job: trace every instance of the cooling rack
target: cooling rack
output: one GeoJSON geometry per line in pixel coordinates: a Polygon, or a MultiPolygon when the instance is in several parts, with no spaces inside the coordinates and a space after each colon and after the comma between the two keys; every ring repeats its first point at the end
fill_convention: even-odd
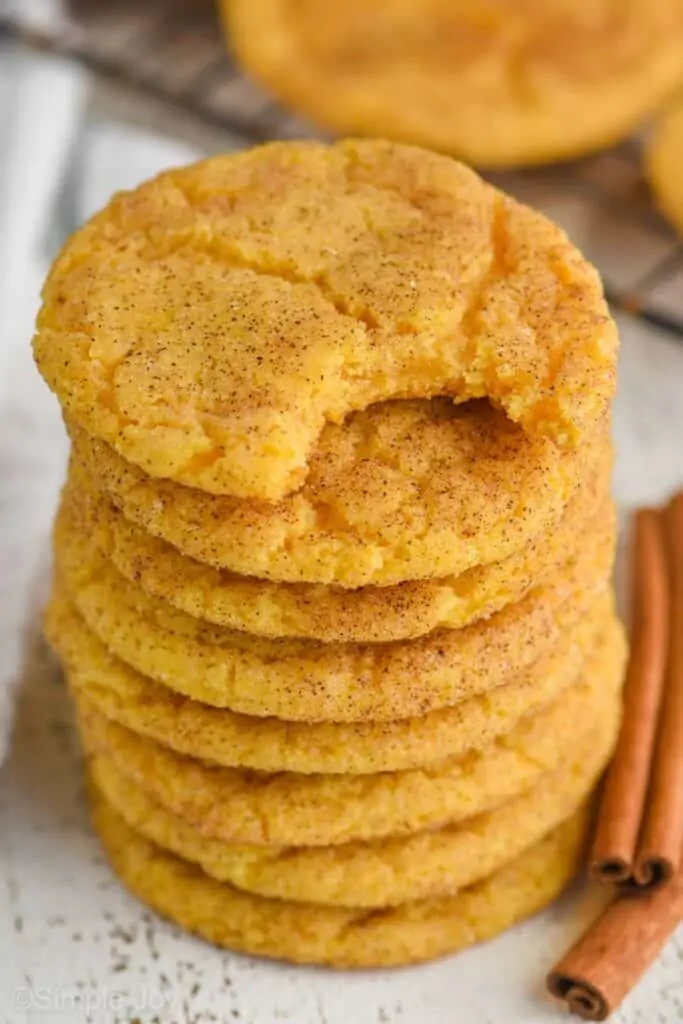
{"type": "MultiPolygon", "coordinates": [[[[287,112],[242,73],[228,52],[216,20],[214,4],[204,0],[131,0],[116,4],[106,0],[74,0],[60,18],[37,20],[21,12],[0,14],[0,34],[19,38],[24,44],[75,58],[100,75],[119,80],[207,124],[241,137],[246,145],[274,138],[314,137],[318,134],[310,125],[287,112]]],[[[683,246],[655,210],[643,179],[639,141],[633,139],[616,149],[566,165],[531,172],[497,175],[493,178],[511,192],[545,210],[563,225],[601,272],[611,305],[683,339],[683,246]]]]}

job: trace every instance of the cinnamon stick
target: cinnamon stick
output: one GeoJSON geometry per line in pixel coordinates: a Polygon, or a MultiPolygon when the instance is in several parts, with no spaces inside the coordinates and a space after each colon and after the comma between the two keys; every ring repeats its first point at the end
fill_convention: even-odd
{"type": "Polygon", "coordinates": [[[635,860],[634,881],[639,886],[652,886],[669,881],[680,867],[683,850],[683,492],[673,498],[664,515],[666,548],[669,571],[670,620],[666,677],[659,719],[659,728],[651,774],[649,801],[635,860]]]}
{"type": "MultiPolygon", "coordinates": [[[[627,884],[633,883],[637,843],[645,804],[665,673],[669,611],[668,586],[662,515],[656,511],[647,509],[638,512],[635,517],[631,587],[632,624],[631,651],[624,692],[624,711],[618,744],[605,780],[589,862],[589,873],[597,882],[627,884]]],[[[658,827],[652,834],[653,841],[659,837],[659,816],[658,827]]],[[[640,874],[648,884],[648,868],[640,874]]]]}
{"type": "Polygon", "coordinates": [[[571,1011],[586,1020],[603,1021],[617,1008],[655,958],[683,916],[683,874],[679,872],[666,886],[637,897],[628,894],[619,896],[547,976],[547,987],[551,994],[565,1001],[571,1011]]]}

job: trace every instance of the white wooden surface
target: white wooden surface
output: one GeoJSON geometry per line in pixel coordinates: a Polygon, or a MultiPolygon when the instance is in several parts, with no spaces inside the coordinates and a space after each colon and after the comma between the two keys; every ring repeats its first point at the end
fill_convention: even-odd
{"type": "MultiPolygon", "coordinates": [[[[11,754],[0,771],[0,1024],[133,1024],[209,1024],[213,1022],[320,1024],[551,1024],[568,1018],[543,993],[544,972],[596,911],[596,894],[577,887],[551,910],[493,942],[440,963],[410,970],[346,975],[274,965],[217,951],[149,914],[122,890],[105,864],[87,822],[69,707],[58,671],[40,638],[37,612],[47,580],[47,531],[66,452],[56,409],[33,372],[25,345],[15,345],[1,364],[0,399],[0,720],[8,691],[3,681],[10,671],[19,699],[11,754]]],[[[613,487],[622,507],[662,499],[683,481],[683,346],[622,317],[621,384],[615,412],[615,431],[619,454],[613,487]]],[[[621,1024],[670,1024],[683,1018],[683,934],[678,935],[614,1019],[621,1024]]],[[[11,316],[12,327],[28,336],[36,285],[44,266],[39,262],[27,271],[26,300],[11,316]]],[[[151,170],[150,162],[169,162],[171,153],[142,148],[138,166],[130,161],[117,172],[127,177],[151,170]]],[[[87,204],[98,202],[110,184],[98,178],[87,204]]]]}

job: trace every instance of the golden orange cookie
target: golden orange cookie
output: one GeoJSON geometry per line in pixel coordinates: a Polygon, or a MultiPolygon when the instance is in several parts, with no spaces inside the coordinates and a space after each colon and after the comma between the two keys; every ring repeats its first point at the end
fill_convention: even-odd
{"type": "Polygon", "coordinates": [[[588,439],[605,414],[615,386],[616,335],[596,272],[548,219],[503,195],[451,158],[383,141],[350,141],[328,146],[314,142],[276,143],[167,172],[129,192],[119,194],[67,242],[46,280],[33,348],[39,368],[71,419],[149,473],[218,494],[276,501],[302,486],[312,458],[324,450],[323,428],[374,404],[397,398],[490,398],[532,438],[548,438],[568,448],[588,439]]]}
{"type": "Polygon", "coordinates": [[[531,586],[539,583],[562,565],[593,527],[591,521],[608,491],[613,458],[611,448],[606,445],[597,473],[592,474],[569,503],[560,521],[540,532],[516,552],[501,561],[475,567],[459,576],[410,581],[393,586],[350,589],[316,584],[285,584],[232,574],[189,558],[125,517],[103,492],[97,491],[80,464],[72,460],[63,499],[64,510],[79,531],[93,535],[97,545],[127,579],[140,584],[150,595],[167,600],[180,610],[213,623],[257,635],[276,638],[290,636],[333,642],[382,642],[417,637],[438,628],[462,628],[474,620],[491,615],[507,604],[521,599],[531,586]]]}
{"type": "Polygon", "coordinates": [[[515,679],[593,608],[594,602],[608,589],[615,544],[615,513],[611,504],[603,510],[584,546],[544,585],[532,589],[522,601],[464,629],[438,631],[415,640],[376,645],[330,644],[295,639],[273,640],[225,629],[196,619],[151,596],[122,576],[97,548],[93,539],[57,521],[55,537],[56,566],[66,592],[92,631],[123,661],[174,690],[217,707],[227,707],[243,714],[309,721],[391,720],[421,715],[515,679]]]}
{"type": "Polygon", "coordinates": [[[452,153],[476,164],[492,166],[527,165],[572,158],[609,146],[629,135],[683,79],[683,12],[677,0],[490,0],[484,5],[476,0],[381,0],[370,5],[361,0],[329,5],[322,18],[317,0],[221,0],[231,47],[245,67],[286,104],[334,131],[393,137],[452,153]]]}
{"type": "Polygon", "coordinates": [[[88,767],[102,795],[132,829],[151,842],[200,867],[207,875],[256,895],[295,902],[329,906],[378,908],[455,893],[493,874],[560,825],[583,805],[604,766],[611,747],[594,750],[588,759],[545,777],[533,789],[496,809],[450,827],[413,834],[406,837],[324,847],[267,847],[228,843],[203,836],[198,829],[164,809],[102,757],[93,759],[88,767]]]}
{"type": "Polygon", "coordinates": [[[427,766],[481,747],[510,730],[522,718],[554,699],[576,680],[586,660],[601,644],[611,646],[619,641],[621,626],[614,618],[612,597],[606,595],[554,648],[518,680],[455,705],[420,717],[389,722],[327,723],[284,722],[276,718],[255,718],[208,706],[177,693],[143,676],[109,653],[57,588],[46,614],[46,635],[64,664],[69,685],[77,700],[81,698],[120,725],[182,753],[228,767],[242,767],[271,772],[359,774],[427,766]]]}
{"type": "Polygon", "coordinates": [[[220,767],[178,754],[111,721],[80,697],[78,701],[81,733],[87,752],[111,759],[117,770],[170,812],[194,824],[203,835],[231,842],[272,845],[321,846],[416,832],[459,821],[494,808],[537,784],[543,775],[590,756],[593,749],[606,749],[616,737],[620,718],[620,690],[626,649],[622,640],[587,662],[581,680],[559,699],[479,751],[418,770],[362,775],[306,775],[291,773],[270,774],[220,767]]]}
{"type": "Polygon", "coordinates": [[[353,587],[462,574],[473,566],[502,560],[559,521],[569,501],[605,460],[609,443],[609,417],[581,449],[563,453],[547,439],[530,440],[519,427],[483,401],[458,405],[444,399],[425,402],[390,402],[350,416],[342,425],[327,425],[311,460],[305,484],[295,493],[274,504],[216,496],[149,476],[104,444],[67,421],[77,456],[98,488],[105,490],[125,516],[196,560],[245,575],[289,582],[310,582],[353,587]]]}
{"type": "Polygon", "coordinates": [[[453,896],[408,903],[400,907],[373,912],[292,903],[255,896],[209,878],[200,869],[161,849],[131,829],[93,787],[91,795],[91,817],[116,874],[135,895],[158,912],[219,946],[261,956],[338,967],[363,967],[396,966],[437,957],[487,939],[540,909],[556,897],[578,869],[588,823],[586,812],[579,813],[521,856],[488,879],[453,896]]]}

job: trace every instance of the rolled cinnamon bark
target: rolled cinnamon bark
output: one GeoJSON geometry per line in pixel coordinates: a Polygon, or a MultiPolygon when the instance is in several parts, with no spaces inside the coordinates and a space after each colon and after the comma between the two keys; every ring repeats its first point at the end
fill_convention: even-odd
{"type": "Polygon", "coordinates": [[[624,692],[624,711],[618,743],[605,779],[589,861],[589,874],[600,883],[632,884],[638,840],[645,804],[665,675],[669,613],[669,598],[662,515],[658,511],[648,509],[637,512],[635,517],[631,587],[632,628],[630,656],[624,692]]]}
{"type": "Polygon", "coordinates": [[[647,893],[639,897],[627,894],[619,896],[547,976],[547,987],[552,995],[565,1001],[571,1011],[586,1020],[603,1021],[616,1009],[652,962],[683,917],[683,876],[680,872],[666,886],[647,893]]]}
{"type": "Polygon", "coordinates": [[[648,806],[638,846],[633,875],[636,886],[653,886],[669,881],[680,868],[683,849],[683,492],[673,498],[664,515],[670,598],[669,609],[668,653],[665,684],[659,718],[659,726],[652,768],[648,806]]]}

